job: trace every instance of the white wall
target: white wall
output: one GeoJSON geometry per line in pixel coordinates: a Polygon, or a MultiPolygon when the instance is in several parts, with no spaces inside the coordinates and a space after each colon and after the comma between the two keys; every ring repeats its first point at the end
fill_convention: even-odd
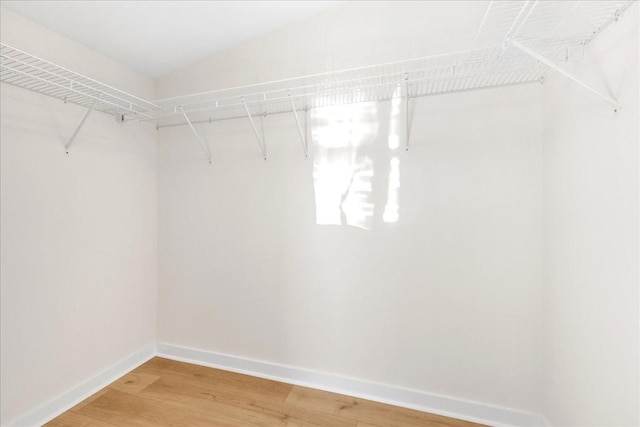
{"type": "MultiPolygon", "coordinates": [[[[85,109],[2,83],[0,148],[1,294],[0,393],[2,397],[0,424],[7,425],[40,405],[59,396],[134,353],[155,342],[157,265],[157,207],[156,203],[157,165],[156,132],[153,127],[135,123],[119,124],[110,116],[95,112],[87,121],[67,157],[63,146],[84,113],[85,109]]],[[[2,41],[26,50],[41,50],[51,58],[84,70],[93,76],[120,86],[129,86],[144,96],[152,96],[153,82],[76,44],[2,9],[2,41]]]]}
{"type": "MultiPolygon", "coordinates": [[[[309,131],[314,147],[311,159],[304,160],[292,116],[272,116],[263,120],[269,159],[264,162],[247,120],[198,125],[210,148],[215,163],[210,167],[188,127],[161,128],[159,152],[159,341],[289,365],[536,412],[540,409],[542,285],[542,86],[529,86],[421,99],[415,103],[410,152],[389,149],[389,141],[402,134],[402,117],[388,103],[347,106],[311,112],[309,131]],[[326,204],[315,197],[321,186],[349,186],[351,168],[357,168],[362,192],[349,194],[352,205],[359,199],[374,206],[372,219],[360,222],[353,210],[346,220],[363,227],[317,224],[316,211],[326,204]],[[386,224],[383,217],[389,194],[392,157],[399,158],[398,222],[386,224]],[[346,182],[317,182],[319,174],[333,166],[333,177],[346,170],[346,182]]],[[[328,12],[301,25],[255,41],[159,80],[159,94],[165,95],[238,79],[235,70],[268,70],[267,58],[275,57],[282,71],[297,70],[299,58],[281,52],[323,52],[329,30],[342,28],[328,12]]],[[[440,35],[448,25],[453,44],[424,50],[422,54],[470,45],[476,26],[466,27],[464,44],[450,28],[449,13],[460,4],[417,3],[409,5],[375,4],[365,13],[360,4],[348,4],[334,18],[350,26],[342,43],[328,43],[336,51],[328,52],[332,67],[359,65],[342,57],[342,52],[368,52],[372,61],[375,44],[384,56],[394,46],[402,48],[403,27],[428,18],[440,35]],[[387,22],[373,27],[386,39],[367,33],[372,22],[387,22]]]]}
{"type": "Polygon", "coordinates": [[[574,70],[578,76],[604,92],[617,97],[623,109],[616,114],[606,103],[568,80],[556,75],[545,86],[544,195],[546,271],[545,340],[544,414],[553,426],[636,426],[640,424],[639,405],[639,282],[639,194],[638,14],[637,3],[620,21],[606,29],[587,50],[587,59],[574,70]]]}
{"type": "MultiPolygon", "coordinates": [[[[413,100],[412,150],[401,151],[402,115],[394,101],[317,110],[309,114],[310,159],[303,159],[292,116],[261,118],[270,158],[264,163],[248,122],[232,121],[197,126],[206,139],[215,161],[209,166],[188,127],[160,129],[133,123],[119,124],[98,112],[90,117],[69,157],[61,149],[84,110],[8,86],[2,85],[1,184],[1,425],[58,395],[156,340],[156,308],[158,341],[327,372],[545,414],[553,425],[638,425],[638,286],[639,252],[638,48],[637,12],[609,29],[588,51],[590,57],[575,72],[620,96],[623,111],[614,114],[602,101],[556,76],[543,87],[533,85],[413,100]],[[340,197],[355,175],[354,184],[340,212],[340,197]]],[[[348,3],[324,14],[207,59],[156,81],[160,97],[468,48],[487,3],[481,2],[348,3]]],[[[2,9],[1,40],[146,98],[154,98],[154,81],[2,9]]]]}

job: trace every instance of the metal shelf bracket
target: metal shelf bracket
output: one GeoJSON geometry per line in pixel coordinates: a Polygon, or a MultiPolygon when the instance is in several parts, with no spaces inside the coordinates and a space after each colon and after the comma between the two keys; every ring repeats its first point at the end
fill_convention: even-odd
{"type": "Polygon", "coordinates": [[[291,107],[295,120],[298,130],[301,142],[303,147],[304,153],[304,157],[308,159],[308,147],[306,139],[304,134],[303,133],[297,113],[293,100],[292,100],[290,96],[289,100],[291,105],[291,107]]]}
{"type": "Polygon", "coordinates": [[[80,122],[77,126],[74,132],[64,147],[65,149],[65,154],[69,154],[69,150],[80,130],[93,110],[98,100],[98,98],[96,98],[91,106],[86,112],[80,122]]]}
{"type": "Polygon", "coordinates": [[[182,106],[181,106],[177,108],[179,109],[179,110],[183,115],[188,124],[205,153],[209,161],[209,164],[212,164],[212,160],[211,155],[208,150],[206,146],[197,132],[185,111],[184,110],[182,106]]]}
{"type": "Polygon", "coordinates": [[[252,116],[243,98],[242,103],[246,112],[248,118],[250,122],[255,135],[257,139],[262,152],[263,158],[265,160],[267,160],[266,147],[263,139],[260,135],[256,127],[252,116]]]}
{"type": "Polygon", "coordinates": [[[512,39],[511,44],[515,47],[544,64],[555,71],[586,89],[592,93],[603,99],[613,106],[616,113],[620,108],[617,100],[598,91],[591,87],[563,68],[531,49],[523,45],[519,42],[512,39]]]}

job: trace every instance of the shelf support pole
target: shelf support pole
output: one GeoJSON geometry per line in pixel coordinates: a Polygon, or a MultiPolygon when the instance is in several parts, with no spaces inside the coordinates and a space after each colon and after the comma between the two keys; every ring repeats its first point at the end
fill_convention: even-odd
{"type": "Polygon", "coordinates": [[[212,164],[212,159],[210,154],[206,146],[202,140],[200,136],[194,127],[188,116],[184,110],[182,106],[178,107],[180,111],[183,115],[188,124],[205,153],[209,161],[209,164],[212,164]]]}
{"type": "Polygon", "coordinates": [[[305,159],[306,158],[308,157],[308,147],[307,142],[303,133],[297,113],[293,100],[290,96],[289,98],[293,114],[296,122],[300,137],[304,152],[305,159]]]}
{"type": "Polygon", "coordinates": [[[89,109],[87,110],[85,114],[76,128],[76,129],[71,137],[65,145],[65,153],[67,154],[69,153],[69,149],[73,143],[78,134],[80,130],[83,126],[92,111],[93,111],[96,104],[98,100],[98,98],[96,98],[89,109]]]}
{"type": "Polygon", "coordinates": [[[529,48],[512,39],[511,44],[525,53],[529,55],[574,82],[606,101],[614,107],[614,111],[618,111],[619,107],[617,100],[609,96],[603,94],[586,84],[569,72],[543,56],[529,48]]]}
{"type": "Polygon", "coordinates": [[[242,102],[248,118],[251,124],[252,128],[260,146],[263,155],[263,159],[267,161],[266,148],[266,147],[262,138],[257,130],[252,116],[243,98],[242,102]]]}

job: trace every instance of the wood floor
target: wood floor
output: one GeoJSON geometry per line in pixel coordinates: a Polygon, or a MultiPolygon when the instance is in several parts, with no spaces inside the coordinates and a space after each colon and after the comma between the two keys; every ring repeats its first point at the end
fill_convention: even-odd
{"type": "Polygon", "coordinates": [[[155,357],[45,425],[51,427],[166,426],[214,426],[218,427],[261,426],[411,427],[416,426],[443,427],[471,427],[480,425],[468,422],[379,403],[224,371],[155,357]]]}

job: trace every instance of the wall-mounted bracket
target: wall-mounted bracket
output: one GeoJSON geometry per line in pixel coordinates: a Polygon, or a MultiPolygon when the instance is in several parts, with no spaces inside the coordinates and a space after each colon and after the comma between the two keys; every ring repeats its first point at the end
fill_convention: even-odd
{"type": "Polygon", "coordinates": [[[266,147],[263,139],[260,135],[256,127],[252,116],[246,104],[242,98],[242,102],[248,118],[251,124],[253,130],[260,146],[264,160],[267,160],[266,147]]]}
{"type": "Polygon", "coordinates": [[[210,154],[206,146],[197,132],[185,111],[184,110],[182,106],[178,107],[178,108],[183,115],[188,124],[198,141],[206,155],[208,159],[210,164],[212,163],[212,159],[210,154]]]}
{"type": "Polygon", "coordinates": [[[617,100],[611,97],[601,93],[585,83],[566,70],[556,64],[538,53],[516,41],[512,39],[511,44],[522,51],[569,79],[578,84],[609,103],[614,107],[614,111],[620,110],[617,100]]]}
{"type": "Polygon", "coordinates": [[[85,114],[76,128],[76,129],[71,137],[65,145],[65,153],[69,155],[69,149],[73,143],[78,134],[80,130],[83,126],[89,116],[94,109],[95,106],[98,101],[98,98],[96,98],[91,106],[86,112],[85,114]]]}
{"type": "Polygon", "coordinates": [[[293,100],[289,98],[292,110],[299,133],[301,142],[303,147],[305,159],[306,158],[308,157],[308,147],[306,139],[301,127],[295,106],[293,100]]]}

